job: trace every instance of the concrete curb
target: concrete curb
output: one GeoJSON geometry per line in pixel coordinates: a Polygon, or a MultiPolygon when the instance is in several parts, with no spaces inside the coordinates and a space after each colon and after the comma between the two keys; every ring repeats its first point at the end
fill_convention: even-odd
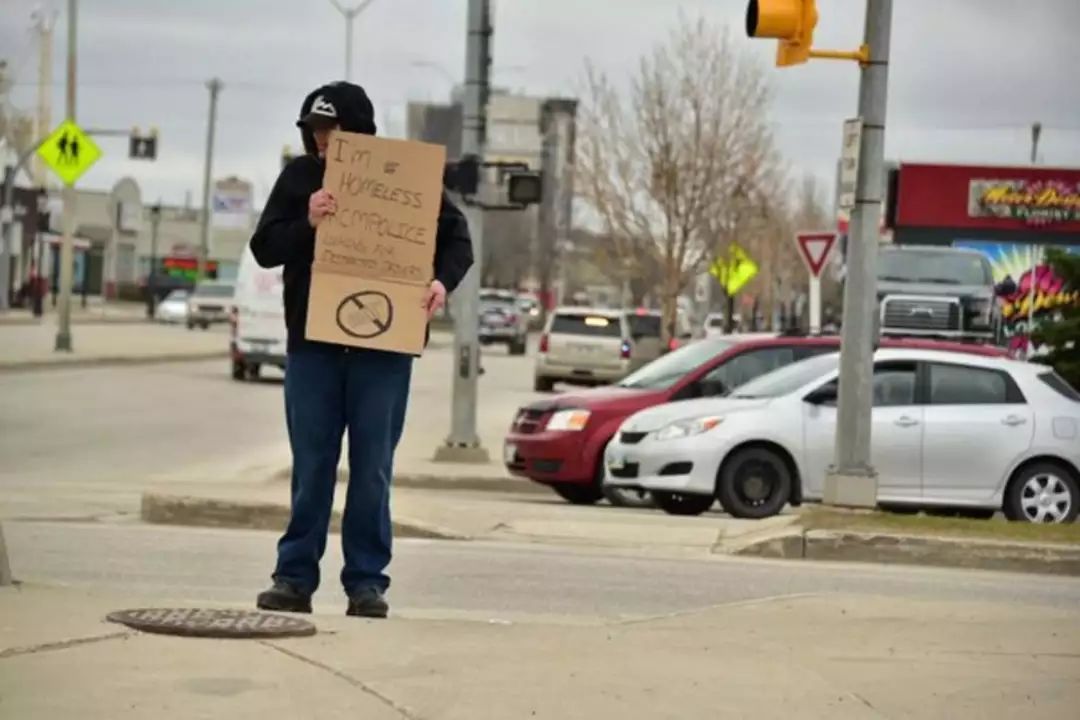
{"type": "Polygon", "coordinates": [[[1066,544],[1017,542],[938,536],[919,536],[866,532],[795,529],[766,538],[735,551],[736,555],[766,558],[891,563],[1073,576],[1080,576],[1080,546],[1066,544]]]}
{"type": "MultiPolygon", "coordinates": [[[[551,492],[548,488],[523,478],[471,476],[456,477],[448,475],[438,475],[431,473],[396,472],[393,479],[393,486],[402,488],[461,491],[503,492],[546,495],[551,492]]],[[[291,469],[285,468],[271,475],[271,482],[287,483],[290,479],[291,469]]],[[[348,479],[347,469],[338,469],[338,483],[347,483],[348,479]]]]}
{"type": "MultiPolygon", "coordinates": [[[[170,496],[146,493],[142,496],[140,516],[143,522],[164,525],[281,531],[286,527],[289,517],[289,508],[279,504],[256,502],[246,502],[185,496],[170,496]]],[[[397,538],[417,538],[451,540],[467,540],[471,538],[415,520],[398,518],[393,521],[393,535],[397,538]]],[[[331,519],[331,531],[340,532],[341,514],[334,510],[331,519]]]]}
{"type": "Polygon", "coordinates": [[[46,370],[80,369],[98,367],[153,365],[192,361],[221,360],[228,358],[230,353],[226,350],[195,353],[176,353],[148,356],[108,356],[92,358],[73,358],[69,360],[40,360],[11,362],[7,363],[0,361],[0,373],[13,373],[46,370]]]}
{"type": "MultiPolygon", "coordinates": [[[[72,318],[72,326],[101,325],[119,325],[152,324],[152,321],[144,317],[94,317],[72,318]]],[[[55,323],[55,316],[50,316],[46,318],[16,317],[0,318],[0,327],[7,326],[31,326],[49,323],[55,323]]]]}

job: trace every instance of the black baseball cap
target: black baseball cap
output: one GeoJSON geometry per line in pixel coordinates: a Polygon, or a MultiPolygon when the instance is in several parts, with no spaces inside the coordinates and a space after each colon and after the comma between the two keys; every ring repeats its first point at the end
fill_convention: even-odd
{"type": "Polygon", "coordinates": [[[297,126],[306,127],[313,129],[336,127],[340,123],[337,109],[331,100],[325,95],[319,95],[314,100],[308,113],[298,121],[297,126]]]}

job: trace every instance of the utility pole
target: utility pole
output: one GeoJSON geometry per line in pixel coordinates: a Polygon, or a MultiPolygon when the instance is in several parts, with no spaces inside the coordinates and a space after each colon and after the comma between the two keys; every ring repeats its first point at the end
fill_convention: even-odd
{"type": "Polygon", "coordinates": [[[150,209],[151,215],[151,246],[150,265],[148,277],[148,319],[153,320],[156,312],[157,298],[157,276],[159,227],[161,218],[161,199],[150,209]]]}
{"type": "Polygon", "coordinates": [[[852,215],[844,298],[835,461],[826,474],[824,489],[824,503],[852,507],[876,507],[877,478],[871,462],[871,422],[873,366],[877,308],[876,267],[884,189],[884,147],[892,0],[867,0],[864,39],[870,58],[862,64],[859,94],[859,115],[863,121],[855,203],[852,215]]]}
{"type": "Polygon", "coordinates": [[[336,9],[341,13],[344,18],[346,23],[345,58],[345,81],[351,81],[352,77],[353,26],[355,18],[365,10],[374,0],[365,0],[357,6],[353,8],[346,8],[337,0],[330,0],[336,9]]]}
{"type": "MultiPolygon", "coordinates": [[[[52,131],[51,120],[52,70],[53,34],[58,13],[54,10],[43,7],[33,13],[34,26],[39,36],[38,108],[36,122],[36,138],[45,138],[52,131]]],[[[45,165],[41,157],[34,157],[33,180],[36,187],[44,187],[46,179],[45,165]]]]}
{"type": "MultiPolygon", "coordinates": [[[[482,275],[484,212],[480,205],[467,205],[463,208],[471,234],[474,263],[455,293],[454,324],[455,333],[454,346],[451,429],[445,444],[435,452],[436,461],[473,462],[488,462],[488,453],[481,445],[476,429],[477,422],[479,350],[478,338],[480,286],[482,275]]],[[[462,156],[484,157],[486,138],[486,124],[491,38],[493,31],[490,15],[489,0],[468,0],[465,82],[465,97],[463,111],[462,156]]],[[[484,199],[484,175],[482,170],[476,197],[484,199]]]]}
{"type": "MultiPolygon", "coordinates": [[[[1039,247],[1036,243],[1032,243],[1031,250],[1031,259],[1028,315],[1027,322],[1027,351],[1026,355],[1029,359],[1034,353],[1034,339],[1033,341],[1035,303],[1037,298],[1036,291],[1036,283],[1039,260],[1039,247]]],[[[1038,145],[1040,140],[1042,128],[1040,121],[1032,124],[1031,132],[1032,136],[1030,161],[1033,166],[1037,164],[1038,145]]]]}
{"type": "MultiPolygon", "coordinates": [[[[73,185],[69,183],[63,188],[62,240],[60,256],[59,279],[59,324],[55,344],[55,350],[61,352],[71,352],[73,348],[71,329],[71,308],[74,261],[73,247],[76,217],[76,192],[73,185]]],[[[66,119],[74,124],[76,118],[77,54],[77,0],[68,0],[67,37],[66,110],[66,119]]]]}
{"type": "Polygon", "coordinates": [[[212,166],[218,96],[223,87],[222,80],[213,77],[207,84],[210,94],[209,113],[205,154],[203,185],[203,211],[201,219],[200,238],[196,283],[205,279],[209,250],[210,221],[212,213],[211,202],[211,188],[212,166]]]}

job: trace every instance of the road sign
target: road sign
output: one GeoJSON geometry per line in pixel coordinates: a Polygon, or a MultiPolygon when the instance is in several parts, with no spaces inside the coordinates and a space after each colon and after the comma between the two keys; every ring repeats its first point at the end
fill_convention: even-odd
{"type": "Polygon", "coordinates": [[[859,158],[863,123],[861,118],[855,118],[844,121],[841,161],[840,165],[838,203],[839,209],[849,211],[854,208],[856,195],[858,162],[859,158]]]}
{"type": "Polygon", "coordinates": [[[727,258],[718,258],[710,268],[710,273],[720,282],[728,296],[734,296],[748,283],[756,276],[759,270],[758,266],[741,247],[733,242],[729,248],[727,258]]]}
{"type": "Polygon", "coordinates": [[[836,245],[837,235],[833,232],[810,232],[806,233],[797,233],[795,237],[800,254],[812,278],[819,278],[836,245]]]}
{"type": "Polygon", "coordinates": [[[86,133],[73,122],[65,120],[54,131],[38,148],[37,154],[66,185],[73,185],[102,155],[101,150],[86,133]]]}

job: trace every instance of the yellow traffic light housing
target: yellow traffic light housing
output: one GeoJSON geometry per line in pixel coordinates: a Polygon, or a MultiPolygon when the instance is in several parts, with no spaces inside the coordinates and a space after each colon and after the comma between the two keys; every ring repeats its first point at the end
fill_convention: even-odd
{"type": "Polygon", "coordinates": [[[813,35],[818,19],[816,0],[750,0],[747,8],[746,25],[747,36],[754,38],[774,38],[778,40],[776,64],[781,67],[805,63],[809,58],[850,59],[865,63],[869,57],[869,50],[864,46],[855,52],[835,51],[818,51],[812,49],[813,35]]]}

